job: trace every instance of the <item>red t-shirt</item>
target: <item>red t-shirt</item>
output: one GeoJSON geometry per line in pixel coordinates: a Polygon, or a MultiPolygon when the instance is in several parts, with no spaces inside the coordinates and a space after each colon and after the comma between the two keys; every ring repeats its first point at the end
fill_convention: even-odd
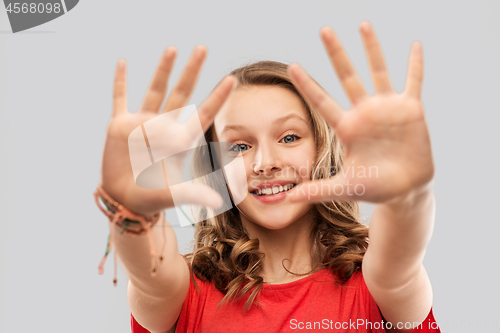
{"type": "MultiPolygon", "coordinates": [[[[176,332],[230,333],[253,332],[295,332],[299,331],[316,332],[333,331],[337,332],[384,333],[386,325],[374,300],[367,288],[361,272],[356,272],[342,287],[335,284],[333,274],[326,268],[306,277],[286,284],[263,284],[260,295],[256,298],[263,306],[259,308],[254,305],[247,313],[243,315],[243,307],[247,297],[239,301],[227,303],[217,310],[217,308],[224,295],[211,283],[203,282],[194,276],[201,293],[198,294],[191,279],[187,296],[183,304],[177,324],[176,332]]],[[[441,332],[437,325],[431,309],[427,317],[413,332],[417,333],[437,333],[441,332]]],[[[132,333],[148,333],[148,331],[138,324],[132,315],[132,333]]]]}

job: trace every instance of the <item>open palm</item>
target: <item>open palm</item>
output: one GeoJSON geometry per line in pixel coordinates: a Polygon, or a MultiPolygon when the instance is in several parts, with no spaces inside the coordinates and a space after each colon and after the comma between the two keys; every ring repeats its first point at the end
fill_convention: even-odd
{"type": "Polygon", "coordinates": [[[296,87],[314,108],[323,115],[345,148],[345,158],[343,167],[333,178],[311,181],[296,187],[290,197],[292,201],[360,200],[374,203],[383,202],[402,196],[430,182],[434,174],[434,170],[429,135],[420,98],[423,73],[423,59],[421,44],[416,41],[412,46],[405,90],[399,94],[394,91],[390,79],[380,45],[369,22],[363,22],[360,28],[375,89],[375,95],[368,94],[337,37],[330,28],[322,28],[321,35],[325,48],[352,106],[350,110],[344,110],[322,89],[311,79],[298,64],[289,65],[289,72],[296,87]]]}
{"type": "MultiPolygon", "coordinates": [[[[227,77],[221,82],[188,120],[182,123],[178,122],[179,110],[188,103],[193,91],[207,53],[205,47],[199,45],[193,52],[179,80],[172,90],[162,108],[163,101],[166,95],[168,79],[172,70],[176,54],[176,49],[171,47],[166,49],[140,108],[136,113],[129,113],[127,106],[126,71],[125,60],[120,60],[117,65],[114,85],[113,114],[108,126],[103,156],[101,182],[104,189],[117,201],[133,212],[141,214],[151,214],[173,206],[173,200],[169,188],[156,190],[141,188],[135,182],[129,152],[129,136],[133,130],[163,113],[168,112],[166,120],[163,124],[162,133],[148,133],[148,139],[155,135],[168,135],[170,139],[166,143],[169,149],[176,152],[189,150],[203,134],[199,131],[200,125],[205,132],[213,121],[215,115],[228,97],[235,82],[234,77],[227,77]]],[[[181,203],[191,203],[214,207],[219,206],[222,200],[215,191],[204,185],[185,183],[182,188],[180,195],[181,203]]],[[[179,169],[178,174],[183,173],[179,169]]]]}

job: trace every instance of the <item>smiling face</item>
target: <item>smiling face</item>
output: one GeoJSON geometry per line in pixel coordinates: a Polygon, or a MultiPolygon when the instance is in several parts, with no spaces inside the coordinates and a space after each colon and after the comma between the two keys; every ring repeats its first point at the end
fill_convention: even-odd
{"type": "MultiPolygon", "coordinates": [[[[285,88],[277,86],[262,85],[239,87],[228,99],[216,117],[214,123],[215,130],[213,141],[229,142],[229,155],[241,152],[244,166],[247,186],[245,199],[238,204],[244,225],[249,222],[265,228],[275,230],[284,228],[301,218],[311,209],[311,203],[290,203],[286,189],[310,179],[315,153],[315,142],[309,114],[301,100],[295,93],[285,88]]],[[[236,192],[235,188],[228,179],[230,192],[236,192]]]]}

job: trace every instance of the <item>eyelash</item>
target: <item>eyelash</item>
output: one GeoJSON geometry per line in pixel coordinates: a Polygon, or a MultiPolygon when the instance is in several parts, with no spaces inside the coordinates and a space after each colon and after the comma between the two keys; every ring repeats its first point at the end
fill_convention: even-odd
{"type": "MultiPolygon", "coordinates": [[[[297,135],[298,134],[293,133],[289,133],[285,135],[281,141],[285,138],[289,136],[291,136],[295,138],[294,142],[299,139],[302,138],[297,135]]],[[[235,143],[231,146],[230,151],[235,151],[234,148],[241,145],[249,146],[243,143],[235,143]]]]}

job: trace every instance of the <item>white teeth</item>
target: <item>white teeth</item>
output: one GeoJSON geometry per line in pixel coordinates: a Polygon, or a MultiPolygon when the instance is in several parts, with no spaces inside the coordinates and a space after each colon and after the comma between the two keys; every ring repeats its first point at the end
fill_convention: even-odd
{"type": "Polygon", "coordinates": [[[281,192],[290,190],[291,189],[296,185],[294,184],[289,184],[282,186],[283,185],[278,185],[271,188],[267,188],[259,189],[261,188],[256,189],[253,193],[256,195],[266,195],[277,194],[281,192]]]}

